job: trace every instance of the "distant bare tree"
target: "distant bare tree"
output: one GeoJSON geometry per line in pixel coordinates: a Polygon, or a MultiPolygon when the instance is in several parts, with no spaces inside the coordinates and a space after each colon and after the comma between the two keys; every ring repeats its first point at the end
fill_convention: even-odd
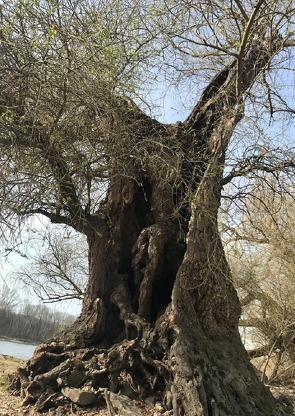
{"type": "Polygon", "coordinates": [[[11,273],[11,277],[20,281],[27,287],[31,288],[40,300],[47,303],[56,302],[73,299],[83,300],[88,271],[87,250],[87,242],[80,236],[67,229],[57,232],[50,227],[46,229],[32,235],[29,239],[26,250],[27,254],[27,261],[23,261],[22,265],[18,267],[11,273]]]}
{"type": "Polygon", "coordinates": [[[285,371],[286,366],[291,370],[295,371],[295,282],[294,278],[295,266],[295,238],[293,206],[294,202],[293,195],[282,194],[274,188],[266,194],[256,193],[256,198],[248,199],[248,210],[244,212],[244,217],[240,219],[240,224],[235,228],[229,227],[227,231],[229,260],[237,288],[239,292],[243,309],[240,325],[245,327],[254,329],[253,333],[258,347],[250,352],[250,357],[269,356],[277,360],[268,383],[279,378],[281,372],[284,377],[291,377],[295,373],[285,371]]]}
{"type": "Polygon", "coordinates": [[[19,303],[19,295],[16,290],[12,287],[9,286],[6,282],[2,282],[1,284],[0,291],[0,308],[6,312],[6,313],[14,311],[19,303]]]}

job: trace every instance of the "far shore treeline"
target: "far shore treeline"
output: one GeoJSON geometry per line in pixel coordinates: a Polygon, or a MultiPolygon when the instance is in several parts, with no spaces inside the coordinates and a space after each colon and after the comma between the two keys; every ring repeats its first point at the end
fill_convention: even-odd
{"type": "Polygon", "coordinates": [[[53,334],[73,321],[74,317],[68,314],[55,311],[42,304],[34,305],[26,303],[16,310],[14,307],[8,308],[0,303],[0,337],[16,339],[24,341],[28,341],[34,343],[39,343],[53,336],[53,334]]]}

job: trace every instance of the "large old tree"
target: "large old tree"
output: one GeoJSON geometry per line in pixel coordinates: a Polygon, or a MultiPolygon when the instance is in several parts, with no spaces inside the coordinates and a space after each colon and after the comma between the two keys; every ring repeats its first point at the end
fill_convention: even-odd
{"type": "Polygon", "coordinates": [[[26,396],[25,403],[37,403],[41,409],[51,405],[66,382],[66,375],[76,366],[83,370],[94,366],[82,382],[117,392],[129,383],[137,396],[155,395],[174,411],[174,415],[251,416],[281,414],[269,391],[260,383],[251,366],[239,336],[238,325],[241,310],[219,234],[218,215],[223,187],[236,177],[257,173],[292,169],[292,159],[275,158],[275,166],[264,162],[265,152],[239,162],[231,171],[225,168],[227,154],[233,134],[248,110],[249,124],[257,109],[269,108],[273,118],[280,110],[291,113],[290,105],[271,82],[280,63],[286,70],[291,61],[294,2],[290,0],[241,0],[190,2],[186,1],[146,2],[63,0],[2,0],[0,8],[0,69],[1,219],[5,233],[15,236],[17,225],[28,224],[20,221],[37,214],[45,216],[53,223],[64,224],[86,235],[89,247],[89,279],[80,316],[71,328],[39,347],[19,377],[26,396]],[[151,116],[148,110],[159,89],[165,90],[169,84],[188,89],[187,97],[195,96],[195,103],[185,121],[166,125],[151,116]],[[45,388],[50,380],[51,389],[45,388]]]}

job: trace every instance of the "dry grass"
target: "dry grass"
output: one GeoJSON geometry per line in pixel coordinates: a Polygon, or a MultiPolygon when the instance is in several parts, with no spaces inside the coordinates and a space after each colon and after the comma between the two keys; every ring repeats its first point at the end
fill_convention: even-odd
{"type": "Polygon", "coordinates": [[[17,359],[13,357],[4,355],[0,355],[0,389],[1,391],[5,391],[8,389],[9,383],[8,379],[8,375],[14,373],[18,367],[24,364],[24,361],[17,359]]]}

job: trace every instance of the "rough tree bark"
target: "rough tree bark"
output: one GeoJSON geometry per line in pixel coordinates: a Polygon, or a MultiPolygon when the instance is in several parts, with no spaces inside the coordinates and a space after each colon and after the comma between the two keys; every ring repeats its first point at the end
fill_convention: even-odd
{"type": "Polygon", "coordinates": [[[111,182],[106,200],[98,215],[83,216],[83,224],[78,227],[87,235],[89,246],[89,280],[81,315],[71,328],[38,347],[25,369],[19,370],[19,378],[26,404],[36,403],[39,410],[50,407],[66,383],[65,379],[75,367],[84,371],[85,377],[80,384],[90,385],[96,389],[105,388],[115,392],[122,390],[126,384],[132,385],[134,395],[143,398],[151,394],[162,400],[167,409],[173,409],[173,415],[202,416],[259,416],[284,414],[278,409],[269,391],[258,379],[250,363],[238,333],[238,322],[241,310],[219,234],[217,216],[220,203],[225,154],[234,129],[243,116],[243,94],[269,61],[272,55],[259,41],[252,43],[243,58],[243,74],[238,73],[241,62],[235,61],[221,72],[208,86],[187,120],[173,125],[164,125],[145,116],[138,110],[137,146],[156,157],[160,147],[154,144],[154,137],[160,138],[164,157],[178,162],[182,183],[159,177],[155,172],[156,163],[151,156],[145,166],[126,156],[124,174],[112,163],[111,182]],[[189,195],[187,200],[182,201],[182,195],[189,195]],[[49,380],[51,387],[46,389],[49,380]]]}

